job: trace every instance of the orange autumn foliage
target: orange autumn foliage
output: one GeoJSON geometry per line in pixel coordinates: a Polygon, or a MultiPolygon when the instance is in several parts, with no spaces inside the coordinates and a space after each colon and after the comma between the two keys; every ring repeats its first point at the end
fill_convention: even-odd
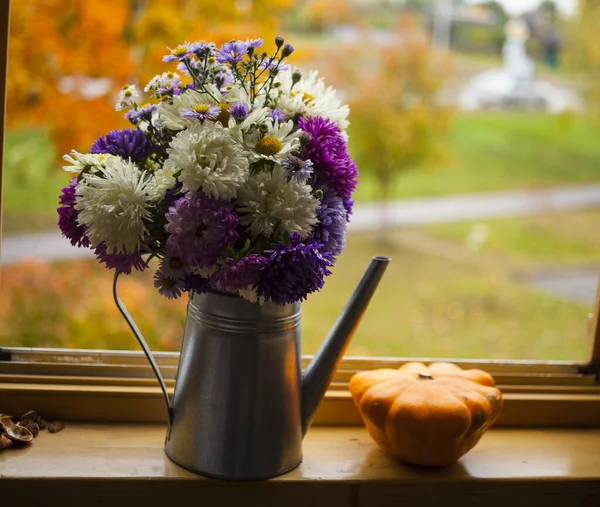
{"type": "Polygon", "coordinates": [[[210,40],[219,44],[234,38],[263,37],[267,43],[274,39],[282,16],[293,4],[294,0],[139,0],[20,0],[12,5],[9,45],[7,118],[9,126],[28,124],[47,124],[60,154],[73,149],[86,150],[98,136],[116,128],[124,128],[129,124],[113,109],[116,96],[123,83],[136,83],[141,89],[152,76],[168,69],[162,61],[167,46],[171,47],[185,40],[210,40]]]}

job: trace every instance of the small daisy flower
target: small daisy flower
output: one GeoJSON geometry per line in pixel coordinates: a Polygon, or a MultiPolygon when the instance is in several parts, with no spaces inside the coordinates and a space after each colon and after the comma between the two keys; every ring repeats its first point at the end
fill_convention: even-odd
{"type": "Polygon", "coordinates": [[[140,98],[138,93],[135,85],[125,85],[121,90],[118,97],[115,108],[119,111],[125,108],[136,108],[136,99],[140,98]]]}
{"type": "Polygon", "coordinates": [[[130,121],[133,125],[137,125],[142,122],[152,122],[153,117],[157,110],[157,104],[146,104],[136,109],[131,109],[125,114],[125,118],[130,121]]]}
{"type": "Polygon", "coordinates": [[[159,94],[164,94],[168,93],[173,90],[181,84],[180,76],[174,72],[165,72],[161,74],[154,76],[146,86],[144,89],[145,92],[153,92],[159,94]]]}
{"type": "Polygon", "coordinates": [[[207,120],[215,120],[221,112],[221,108],[215,105],[206,103],[200,103],[192,105],[190,108],[183,109],[180,114],[183,118],[192,119],[196,119],[202,121],[207,120]]]}
{"type": "Polygon", "coordinates": [[[234,65],[241,62],[243,58],[247,53],[248,47],[245,42],[239,41],[232,41],[222,45],[219,49],[216,54],[216,61],[222,64],[227,63],[234,65]]]}
{"type": "Polygon", "coordinates": [[[279,83],[280,96],[277,102],[277,108],[283,112],[287,118],[293,118],[297,115],[303,115],[307,117],[317,116],[332,120],[339,126],[341,130],[345,130],[349,124],[347,120],[349,109],[347,105],[341,103],[334,88],[326,85],[324,80],[314,71],[298,80],[291,71],[287,70],[279,73],[276,79],[279,83]]]}
{"type": "Polygon", "coordinates": [[[168,47],[170,53],[162,58],[163,62],[181,61],[184,60],[201,48],[201,44],[197,42],[191,43],[185,42],[172,49],[168,47]]]}
{"type": "Polygon", "coordinates": [[[183,261],[180,257],[176,255],[171,251],[167,250],[164,257],[161,262],[160,271],[167,277],[178,280],[186,278],[191,272],[190,266],[183,261]]]}
{"type": "Polygon", "coordinates": [[[271,118],[267,118],[263,124],[261,129],[255,129],[248,134],[244,136],[244,145],[249,151],[251,161],[266,160],[277,162],[286,157],[293,151],[299,148],[301,132],[297,129],[294,132],[294,124],[291,120],[282,124],[271,118]]]}
{"type": "Polygon", "coordinates": [[[180,297],[184,291],[184,284],[183,280],[170,277],[166,275],[159,269],[154,276],[154,287],[158,289],[159,294],[160,294],[168,299],[176,299],[180,297]]]}
{"type": "Polygon", "coordinates": [[[301,183],[306,183],[313,173],[313,164],[311,160],[302,160],[301,158],[294,156],[290,156],[282,160],[282,165],[286,172],[286,176],[288,180],[293,179],[301,183]]]}

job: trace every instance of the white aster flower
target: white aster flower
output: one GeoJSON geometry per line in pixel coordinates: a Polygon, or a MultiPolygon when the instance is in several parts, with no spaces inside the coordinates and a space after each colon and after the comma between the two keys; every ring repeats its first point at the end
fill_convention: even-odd
{"type": "Polygon", "coordinates": [[[290,152],[299,148],[302,131],[298,129],[293,132],[294,124],[291,120],[281,124],[277,121],[270,118],[266,118],[260,128],[255,128],[243,136],[244,146],[248,151],[250,159],[253,162],[263,159],[277,162],[288,156],[290,152]]]}
{"type": "Polygon", "coordinates": [[[240,187],[245,184],[248,177],[249,167],[247,156],[242,147],[231,136],[228,130],[222,127],[220,123],[201,124],[197,123],[174,137],[167,152],[170,156],[164,164],[182,171],[178,177],[182,183],[184,191],[196,192],[199,188],[207,195],[217,199],[228,200],[235,198],[240,187]]]}
{"type": "Polygon", "coordinates": [[[125,85],[121,90],[118,97],[116,104],[116,110],[119,111],[125,108],[131,108],[135,107],[136,103],[136,99],[139,98],[139,93],[138,93],[135,85],[125,85]]]}
{"type": "Polygon", "coordinates": [[[160,92],[172,89],[180,84],[180,77],[177,73],[169,71],[153,77],[144,88],[144,92],[160,92]]]}
{"type": "Polygon", "coordinates": [[[150,208],[156,199],[148,195],[146,191],[149,180],[145,172],[140,172],[137,166],[130,161],[115,156],[108,160],[100,175],[86,173],[77,186],[75,208],[78,212],[78,224],[87,228],[86,234],[95,248],[104,241],[109,253],[132,253],[139,250],[141,241],[148,232],[144,221],[151,218],[150,208]]]}
{"type": "Polygon", "coordinates": [[[90,173],[95,173],[104,168],[105,163],[115,156],[108,154],[84,154],[80,153],[73,149],[68,155],[64,155],[63,159],[71,164],[63,166],[63,169],[68,172],[78,173],[87,168],[90,173]]]}
{"type": "Polygon", "coordinates": [[[349,124],[347,120],[349,109],[347,105],[341,103],[334,88],[325,84],[323,78],[318,77],[318,71],[312,71],[307,75],[303,75],[299,82],[292,88],[292,70],[279,72],[277,79],[280,83],[281,94],[277,103],[277,108],[288,118],[292,118],[297,114],[308,116],[318,116],[327,118],[337,123],[342,131],[346,129],[349,124]]]}
{"type": "Polygon", "coordinates": [[[293,180],[288,181],[284,170],[280,165],[276,165],[272,172],[262,171],[250,176],[248,182],[238,190],[238,211],[240,215],[240,223],[246,227],[253,239],[262,234],[269,237],[274,233],[297,233],[304,239],[309,236],[318,221],[316,212],[321,202],[312,195],[312,189],[309,185],[293,180]]]}
{"type": "Polygon", "coordinates": [[[173,96],[172,103],[167,101],[160,103],[158,107],[158,121],[164,126],[171,130],[175,130],[179,131],[198,123],[198,119],[182,116],[182,112],[192,109],[196,106],[201,105],[216,105],[224,102],[223,97],[217,89],[213,85],[207,86],[211,92],[210,94],[189,89],[182,94],[173,96]]]}
{"type": "Polygon", "coordinates": [[[148,183],[146,191],[147,191],[148,195],[159,201],[164,199],[167,191],[168,190],[174,187],[176,178],[175,177],[176,167],[164,165],[162,167],[158,167],[154,172],[151,179],[148,183]]]}

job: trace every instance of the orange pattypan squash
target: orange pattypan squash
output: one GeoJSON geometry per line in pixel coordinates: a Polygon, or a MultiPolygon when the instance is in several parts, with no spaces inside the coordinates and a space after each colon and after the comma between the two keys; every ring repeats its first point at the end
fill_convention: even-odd
{"type": "Polygon", "coordinates": [[[400,460],[417,465],[439,467],[453,463],[475,446],[483,434],[498,417],[503,403],[502,393],[495,387],[493,377],[481,370],[463,370],[452,363],[433,363],[427,366],[422,363],[411,362],[398,369],[380,369],[358,373],[351,378],[349,386],[354,401],[372,438],[385,449],[400,460]]]}

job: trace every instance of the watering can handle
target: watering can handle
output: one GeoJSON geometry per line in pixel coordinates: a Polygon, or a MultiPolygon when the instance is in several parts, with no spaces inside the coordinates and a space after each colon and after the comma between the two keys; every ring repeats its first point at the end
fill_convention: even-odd
{"type": "Polygon", "coordinates": [[[159,383],[166,403],[168,422],[168,432],[170,430],[172,419],[172,410],[167,390],[166,385],[151,351],[136,324],[124,305],[118,296],[117,289],[117,281],[120,273],[116,271],[113,284],[113,296],[117,307],[126,321],[136,338],[142,348],[159,383]]]}

